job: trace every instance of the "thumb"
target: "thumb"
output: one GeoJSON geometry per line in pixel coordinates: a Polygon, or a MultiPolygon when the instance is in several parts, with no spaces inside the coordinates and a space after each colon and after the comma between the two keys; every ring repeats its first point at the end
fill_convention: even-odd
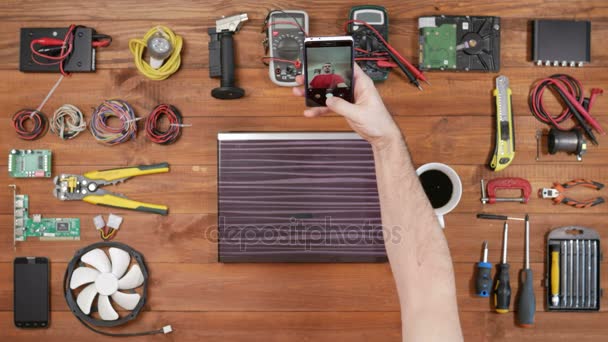
{"type": "Polygon", "coordinates": [[[339,114],[348,118],[354,114],[356,110],[356,106],[349,102],[339,97],[333,97],[326,99],[326,106],[335,113],[339,114]]]}

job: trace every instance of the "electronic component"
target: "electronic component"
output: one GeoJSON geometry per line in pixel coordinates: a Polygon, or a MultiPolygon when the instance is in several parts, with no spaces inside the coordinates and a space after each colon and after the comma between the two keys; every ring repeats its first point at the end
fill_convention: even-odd
{"type": "Polygon", "coordinates": [[[302,74],[304,40],[308,33],[309,22],[309,18],[307,13],[303,11],[289,10],[276,10],[269,13],[265,21],[264,31],[266,32],[266,38],[263,42],[267,55],[262,60],[269,65],[269,76],[272,82],[280,86],[297,86],[295,77],[302,74]]]}
{"type": "Polygon", "coordinates": [[[248,15],[244,13],[227,17],[223,17],[216,21],[215,27],[208,28],[208,33],[210,40],[208,44],[209,56],[209,76],[212,78],[221,78],[220,87],[215,88],[211,91],[211,95],[217,99],[237,99],[243,97],[245,93],[244,89],[237,87],[235,83],[234,70],[235,69],[234,58],[233,35],[239,31],[244,22],[248,20],[248,15]]]}
{"type": "Polygon", "coordinates": [[[72,72],[95,72],[95,47],[108,47],[111,42],[111,37],[106,35],[98,34],[91,28],[80,26],[72,25],[67,28],[22,28],[20,34],[20,59],[19,70],[25,72],[60,72],[64,74],[72,72]]]}
{"type": "Polygon", "coordinates": [[[112,229],[116,229],[117,230],[119,229],[121,224],[122,224],[123,218],[120,216],[114,214],[110,214],[108,218],[107,226],[112,229]]]}
{"type": "Polygon", "coordinates": [[[49,150],[24,150],[12,149],[9,154],[8,159],[8,171],[10,176],[14,178],[47,178],[51,177],[51,173],[52,167],[51,163],[52,159],[52,152],[49,150]]]}
{"type": "Polygon", "coordinates": [[[45,257],[17,257],[14,261],[13,280],[14,278],[14,298],[13,302],[14,306],[14,323],[17,328],[47,328],[49,323],[50,304],[49,299],[50,295],[49,286],[49,260],[45,257]]]}
{"type": "Polygon", "coordinates": [[[86,247],[77,251],[69,263],[64,276],[63,290],[67,304],[70,310],[82,324],[92,331],[106,336],[121,337],[172,333],[172,326],[166,325],[160,329],[138,332],[112,332],[106,329],[99,331],[97,327],[105,328],[122,326],[138,317],[148,299],[148,272],[143,255],[127,245],[113,242],[101,242],[86,247]]]}
{"type": "Polygon", "coordinates": [[[430,16],[419,18],[420,68],[424,70],[465,71],[474,71],[497,72],[500,68],[500,18],[483,16],[430,16]]]}
{"type": "Polygon", "coordinates": [[[590,63],[591,39],[591,21],[551,20],[535,20],[533,23],[533,33],[532,56],[533,60],[537,65],[571,67],[577,66],[581,67],[585,64],[590,63]]]}
{"type": "Polygon", "coordinates": [[[17,194],[17,189],[16,185],[9,185],[13,188],[14,218],[14,244],[17,241],[26,241],[26,239],[36,237],[42,240],[80,240],[80,219],[76,218],[44,218],[39,214],[29,216],[29,199],[28,195],[21,195],[17,194]]]}
{"type": "MultiPolygon", "coordinates": [[[[354,50],[355,60],[364,72],[374,81],[383,81],[387,79],[392,64],[387,57],[387,50],[372,30],[368,26],[352,23],[349,31],[353,37],[355,49],[354,50]]],[[[374,28],[383,37],[385,41],[388,41],[388,26],[389,22],[387,13],[384,7],[372,5],[366,5],[362,6],[355,6],[350,9],[349,20],[357,20],[365,22],[374,28]]]]}

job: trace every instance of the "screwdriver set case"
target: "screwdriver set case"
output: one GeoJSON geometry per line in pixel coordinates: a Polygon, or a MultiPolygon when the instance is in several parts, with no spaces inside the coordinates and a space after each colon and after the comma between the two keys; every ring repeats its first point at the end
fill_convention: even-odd
{"type": "Polygon", "coordinates": [[[603,258],[599,235],[594,229],[578,226],[567,226],[554,229],[547,236],[547,262],[545,282],[546,292],[546,306],[548,311],[600,311],[600,299],[603,295],[603,291],[600,285],[600,266],[603,258]]]}

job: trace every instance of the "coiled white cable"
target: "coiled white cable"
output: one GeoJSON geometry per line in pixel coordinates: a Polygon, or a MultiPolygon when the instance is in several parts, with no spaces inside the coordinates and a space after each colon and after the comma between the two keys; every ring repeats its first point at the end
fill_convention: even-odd
{"type": "Polygon", "coordinates": [[[86,129],[86,122],[83,113],[76,106],[69,104],[64,104],[55,111],[50,123],[51,132],[57,135],[63,140],[68,140],[73,138],[86,129]]]}

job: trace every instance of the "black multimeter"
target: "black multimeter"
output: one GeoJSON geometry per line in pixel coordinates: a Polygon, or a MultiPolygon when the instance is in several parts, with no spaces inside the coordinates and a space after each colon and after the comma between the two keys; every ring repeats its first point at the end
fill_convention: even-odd
{"type": "Polygon", "coordinates": [[[303,60],[304,41],[308,33],[309,19],[307,12],[296,10],[277,10],[269,13],[266,22],[267,30],[266,28],[267,40],[265,43],[268,49],[269,78],[276,84],[280,86],[296,86],[295,77],[302,74],[303,60]]]}
{"type": "MultiPolygon", "coordinates": [[[[354,40],[355,54],[354,56],[362,70],[374,81],[383,81],[387,79],[391,67],[381,67],[375,58],[379,58],[381,53],[386,52],[386,48],[382,42],[378,39],[376,34],[366,26],[355,23],[349,24],[349,32],[354,40]],[[369,57],[369,61],[364,59],[369,57]]],[[[367,23],[379,32],[386,42],[388,39],[388,16],[385,8],[381,6],[369,5],[355,6],[351,8],[349,15],[349,20],[359,20],[367,23]]]]}

